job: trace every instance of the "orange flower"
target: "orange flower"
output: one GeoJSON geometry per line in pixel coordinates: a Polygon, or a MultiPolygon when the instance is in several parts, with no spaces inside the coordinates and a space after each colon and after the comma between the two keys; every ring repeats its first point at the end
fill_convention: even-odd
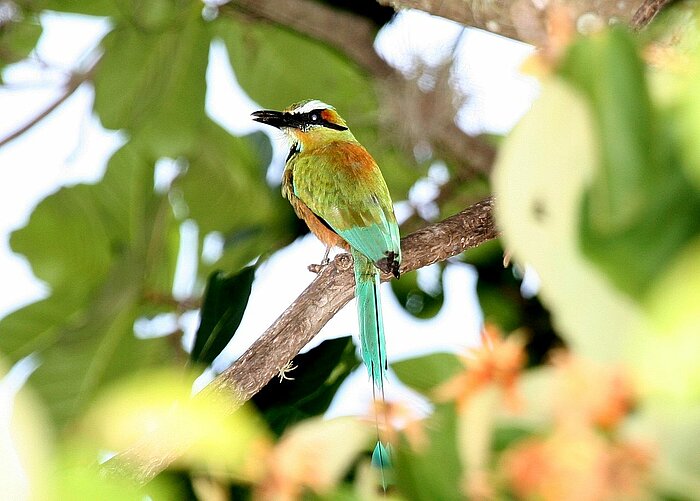
{"type": "Polygon", "coordinates": [[[554,408],[557,419],[561,421],[576,419],[606,430],[612,430],[634,407],[635,397],[632,383],[623,368],[604,366],[577,358],[561,352],[553,357],[553,363],[557,370],[557,383],[554,398],[554,408]]]}
{"type": "Polygon", "coordinates": [[[611,444],[592,429],[584,426],[561,426],[548,437],[525,440],[511,448],[503,457],[503,468],[506,478],[516,497],[525,499],[583,501],[593,501],[619,499],[636,499],[643,498],[647,475],[651,464],[651,456],[647,450],[639,445],[625,444],[611,444]]]}
{"type": "Polygon", "coordinates": [[[461,358],[466,370],[436,388],[435,396],[438,401],[456,400],[458,412],[463,413],[472,396],[479,391],[494,384],[503,391],[506,403],[512,409],[516,409],[519,405],[519,401],[515,392],[515,386],[518,378],[526,361],[523,336],[516,333],[504,338],[497,327],[487,324],[482,333],[482,346],[469,351],[461,358]]]}

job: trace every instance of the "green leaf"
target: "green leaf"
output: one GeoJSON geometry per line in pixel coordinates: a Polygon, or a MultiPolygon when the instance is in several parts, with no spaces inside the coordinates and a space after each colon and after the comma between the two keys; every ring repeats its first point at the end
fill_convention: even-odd
{"type": "Polygon", "coordinates": [[[28,257],[36,274],[50,285],[51,294],[48,298],[20,309],[0,321],[0,349],[14,361],[36,351],[42,364],[29,380],[44,398],[55,421],[61,426],[71,420],[86,404],[103,384],[127,373],[172,359],[168,342],[162,339],[137,340],[133,332],[133,323],[144,311],[144,290],[151,284],[158,283],[168,287],[157,292],[170,293],[173,266],[168,257],[174,254],[170,246],[178,244],[170,236],[176,227],[167,199],[153,192],[153,164],[136,145],[130,143],[113,155],[103,180],[94,186],[80,185],[62,189],[42,201],[33,213],[27,226],[15,232],[11,239],[12,248],[28,257]]]}
{"type": "Polygon", "coordinates": [[[214,23],[215,33],[224,41],[238,81],[252,99],[264,106],[275,109],[282,109],[302,99],[319,99],[334,106],[342,113],[346,113],[348,118],[358,117],[376,110],[376,98],[371,86],[371,79],[345,57],[325,44],[288,30],[281,29],[268,23],[253,23],[239,20],[231,16],[220,16],[214,23]]]}
{"type": "Polygon", "coordinates": [[[444,295],[442,287],[442,268],[436,290],[430,291],[425,291],[419,286],[417,278],[419,274],[415,271],[401,275],[401,280],[395,280],[391,281],[391,287],[399,302],[404,309],[414,316],[421,319],[428,319],[434,317],[440,310],[444,301],[444,295]]]}
{"type": "Polygon", "coordinates": [[[46,10],[96,16],[118,16],[122,11],[119,6],[119,2],[112,0],[93,0],[89,1],[67,0],[43,0],[42,5],[46,10]]]}
{"type": "Polygon", "coordinates": [[[197,223],[201,240],[211,232],[220,232],[224,239],[223,256],[214,263],[200,263],[199,273],[205,275],[215,269],[234,270],[241,268],[254,259],[286,244],[294,238],[296,216],[278,189],[269,187],[264,179],[266,166],[256,154],[259,150],[259,136],[247,137],[234,137],[213,122],[206,120],[197,143],[197,148],[188,158],[188,170],[176,179],[173,185],[173,196],[186,207],[187,216],[197,223]]]}
{"type": "Polygon", "coordinates": [[[104,54],[95,75],[95,109],[104,127],[112,129],[126,129],[148,146],[153,156],[176,157],[183,154],[195,145],[198,132],[204,120],[205,74],[208,60],[209,34],[196,6],[192,5],[182,10],[163,30],[147,31],[127,22],[121,23],[102,40],[104,54]]]}
{"type": "Polygon", "coordinates": [[[273,431],[279,435],[287,428],[293,424],[309,417],[321,414],[327,409],[339,387],[345,379],[359,364],[351,337],[343,337],[325,341],[315,348],[306,353],[297,355],[291,363],[292,369],[286,373],[286,378],[273,379],[252,399],[273,431]]]}
{"type": "Polygon", "coordinates": [[[428,437],[428,446],[423,450],[412,451],[407,443],[396,449],[395,456],[396,464],[394,470],[397,488],[406,499],[413,501],[430,501],[438,499],[447,501],[464,499],[460,487],[462,476],[462,470],[456,443],[456,434],[457,416],[453,405],[440,405],[435,408],[425,427],[428,437]]]}
{"type": "MultiPolygon", "coordinates": [[[[13,20],[8,22],[3,22],[0,32],[0,73],[6,65],[25,59],[35,47],[42,32],[42,28],[38,20],[33,16],[28,16],[18,21],[13,20]]],[[[3,81],[0,77],[0,83],[3,81]]]]}
{"type": "Polygon", "coordinates": [[[34,274],[53,288],[61,288],[67,286],[61,292],[79,300],[86,297],[107,276],[111,263],[111,254],[109,233],[98,211],[98,202],[93,195],[95,189],[86,185],[78,185],[71,188],[63,188],[39,204],[33,212],[26,227],[16,231],[11,236],[10,243],[14,251],[23,254],[29,258],[34,274]]]}
{"type": "Polygon", "coordinates": [[[431,392],[439,385],[458,373],[463,370],[463,366],[455,354],[443,353],[436,353],[426,356],[402,361],[391,364],[392,369],[403,383],[415,390],[425,395],[430,396],[431,392]]]}
{"type": "Polygon", "coordinates": [[[594,114],[600,146],[600,164],[582,201],[580,235],[582,249],[591,260],[604,271],[616,286],[637,300],[643,298],[668,263],[691,238],[700,232],[700,195],[689,182],[676,154],[672,150],[667,128],[653,108],[647,88],[643,65],[630,35],[622,30],[612,30],[607,34],[581,41],[573,46],[563,65],[562,73],[587,96],[594,114]]]}
{"type": "Polygon", "coordinates": [[[248,303],[255,274],[255,267],[250,266],[243,269],[234,275],[228,276],[218,270],[210,275],[204,295],[203,304],[201,311],[201,321],[195,337],[195,342],[190,358],[194,362],[208,365],[218,356],[232,338],[240,323],[248,303]]]}

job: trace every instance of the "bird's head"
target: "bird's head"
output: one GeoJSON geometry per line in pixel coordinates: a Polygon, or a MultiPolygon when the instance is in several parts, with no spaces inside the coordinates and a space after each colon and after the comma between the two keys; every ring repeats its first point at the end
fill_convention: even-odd
{"type": "Polygon", "coordinates": [[[345,122],[332,106],[317,100],[306,100],[294,104],[282,111],[265,110],[257,111],[252,114],[254,120],[277,128],[283,131],[293,144],[310,145],[338,139],[349,139],[353,138],[345,122]]]}

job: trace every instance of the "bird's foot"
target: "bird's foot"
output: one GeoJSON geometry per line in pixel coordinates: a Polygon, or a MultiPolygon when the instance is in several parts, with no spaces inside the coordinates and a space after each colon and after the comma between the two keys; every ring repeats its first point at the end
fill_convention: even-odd
{"type": "Polygon", "coordinates": [[[318,274],[326,266],[330,263],[329,254],[332,246],[327,246],[325,252],[324,256],[320,264],[312,264],[308,266],[310,272],[318,274]]]}
{"type": "Polygon", "coordinates": [[[308,270],[312,272],[317,274],[321,272],[323,268],[327,266],[330,262],[330,259],[326,257],[322,260],[320,264],[311,264],[308,266],[308,270]]]}

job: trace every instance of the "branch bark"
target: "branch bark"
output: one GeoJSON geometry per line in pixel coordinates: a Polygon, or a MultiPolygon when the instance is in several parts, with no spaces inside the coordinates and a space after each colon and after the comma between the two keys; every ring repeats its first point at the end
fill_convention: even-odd
{"type": "Polygon", "coordinates": [[[574,20],[585,15],[596,16],[603,25],[613,22],[629,23],[643,1],[639,0],[614,1],[594,0],[560,0],[556,2],[539,2],[531,0],[505,0],[488,2],[477,0],[377,0],[380,4],[390,6],[397,10],[405,8],[419,9],[434,15],[450,19],[465,25],[478,28],[538,46],[543,45],[547,39],[547,8],[554,3],[567,9],[574,20]]]}
{"type": "MultiPolygon", "coordinates": [[[[284,312],[239,359],[217,377],[204,391],[222,393],[235,398],[230,410],[234,411],[263,387],[293,358],[354,295],[354,281],[351,255],[341,253],[317,275],[315,279],[284,312]]],[[[418,269],[447,259],[499,236],[492,215],[494,202],[492,198],[487,198],[451,217],[417,231],[402,239],[402,273],[418,269]]],[[[143,441],[116,456],[103,466],[107,471],[125,473],[141,483],[149,481],[175,460],[182,451],[168,449],[166,444],[151,444],[147,435],[143,441]],[[143,451],[152,450],[154,446],[163,453],[156,457],[143,451]]],[[[382,276],[383,281],[391,280],[391,275],[382,276]]]]}
{"type": "Polygon", "coordinates": [[[643,0],[643,1],[635,13],[631,21],[631,25],[634,30],[640,30],[647,26],[661,10],[667,6],[673,0],[643,0]]]}

